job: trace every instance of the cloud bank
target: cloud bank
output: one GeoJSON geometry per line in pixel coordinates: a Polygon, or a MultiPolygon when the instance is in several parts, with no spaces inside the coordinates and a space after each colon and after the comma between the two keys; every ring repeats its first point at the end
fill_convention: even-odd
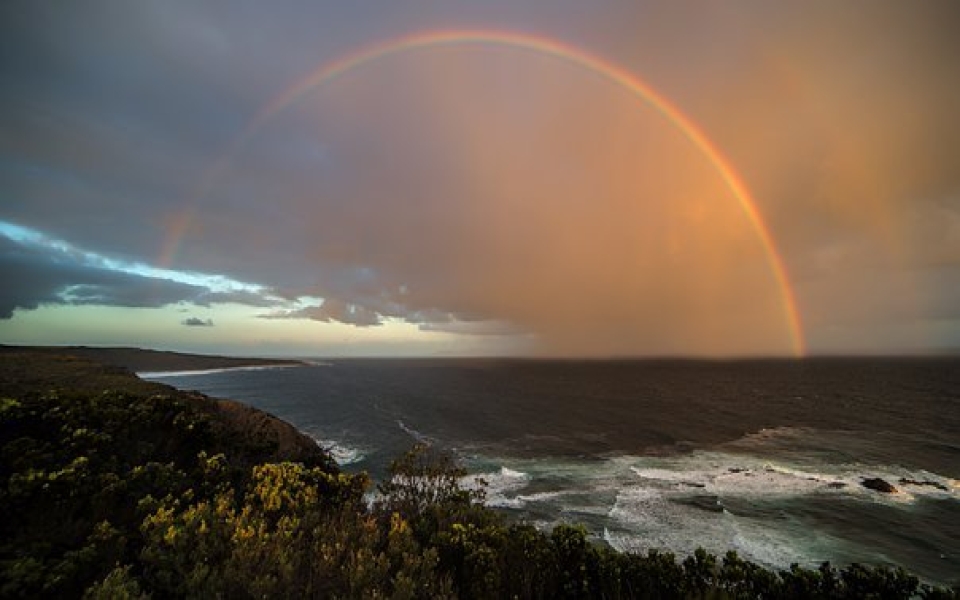
{"type": "MultiPolygon", "coordinates": [[[[281,300],[267,291],[227,290],[214,289],[209,285],[194,284],[136,272],[136,265],[125,265],[60,241],[32,233],[18,240],[0,232],[0,277],[7,283],[0,292],[0,319],[11,319],[17,309],[32,310],[41,306],[62,305],[82,306],[87,305],[141,308],[158,308],[174,304],[186,303],[202,306],[232,302],[252,306],[276,306],[281,300]]],[[[213,325],[209,320],[187,319],[186,325],[213,325]]],[[[7,230],[24,231],[1,222],[7,230]]]]}
{"type": "Polygon", "coordinates": [[[97,305],[154,308],[197,298],[208,290],[202,287],[161,279],[134,275],[84,263],[68,251],[33,247],[0,236],[0,277],[6,283],[0,292],[0,319],[10,319],[16,309],[32,310],[41,305],[61,304],[78,305],[97,305]]]}

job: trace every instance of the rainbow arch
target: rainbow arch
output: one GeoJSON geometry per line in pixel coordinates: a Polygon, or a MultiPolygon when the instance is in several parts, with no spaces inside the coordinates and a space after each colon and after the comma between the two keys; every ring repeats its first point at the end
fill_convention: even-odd
{"type": "MultiPolygon", "coordinates": [[[[524,33],[480,30],[441,30],[416,33],[371,44],[330,62],[326,62],[271,98],[254,116],[220,156],[204,173],[196,190],[195,199],[203,198],[222,176],[235,155],[267,121],[299,100],[317,87],[328,84],[351,70],[387,57],[417,49],[454,45],[497,45],[548,56],[586,69],[619,86],[657,111],[679,130],[694,147],[709,161],[739,204],[762,243],[770,270],[778,286],[782,307],[790,336],[793,354],[799,357],[805,355],[805,343],[800,312],[782,259],[769,228],[763,219],[749,190],[729,162],[697,125],[678,108],[626,68],[576,47],[548,38],[524,33]]],[[[164,245],[171,254],[180,240],[164,245]]]]}

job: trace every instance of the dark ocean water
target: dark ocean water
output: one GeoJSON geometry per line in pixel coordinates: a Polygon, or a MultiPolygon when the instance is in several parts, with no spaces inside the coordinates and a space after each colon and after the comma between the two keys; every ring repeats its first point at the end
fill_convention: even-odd
{"type": "Polygon", "coordinates": [[[544,528],[560,522],[583,522],[593,535],[622,550],[666,549],[685,555],[700,546],[719,554],[733,548],[745,557],[769,566],[863,563],[902,565],[931,583],[960,584],[960,359],[818,359],[799,361],[730,361],[337,360],[306,367],[149,377],[182,388],[243,401],[287,420],[329,448],[346,470],[367,470],[376,480],[389,462],[419,440],[453,451],[470,471],[486,479],[488,504],[544,528]],[[898,487],[898,494],[881,494],[859,484],[866,477],[880,477],[898,487]]]}

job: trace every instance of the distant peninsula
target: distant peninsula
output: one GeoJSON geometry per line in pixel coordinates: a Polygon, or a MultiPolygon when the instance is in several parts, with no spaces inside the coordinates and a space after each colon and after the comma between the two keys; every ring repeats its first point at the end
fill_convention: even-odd
{"type": "Polygon", "coordinates": [[[263,366],[303,366],[304,362],[295,360],[255,358],[192,354],[127,347],[50,346],[18,346],[0,345],[0,356],[25,353],[55,355],[68,355],[103,364],[124,368],[135,373],[150,372],[166,372],[237,368],[263,366]]]}

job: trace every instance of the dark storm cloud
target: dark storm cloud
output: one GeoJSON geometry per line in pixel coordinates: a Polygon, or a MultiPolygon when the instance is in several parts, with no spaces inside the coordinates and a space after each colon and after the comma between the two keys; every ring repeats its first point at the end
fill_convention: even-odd
{"type": "Polygon", "coordinates": [[[126,307],[156,308],[180,302],[194,302],[201,298],[209,302],[222,294],[213,293],[206,287],[116,270],[92,262],[77,250],[17,242],[0,234],[0,280],[5,281],[0,293],[0,319],[10,319],[16,309],[32,310],[44,305],[94,305],[126,307]]]}
{"type": "Polygon", "coordinates": [[[260,292],[255,292],[243,290],[221,291],[210,291],[208,290],[196,296],[191,301],[199,306],[207,307],[216,304],[237,304],[247,306],[262,308],[277,306],[279,304],[284,304],[286,300],[272,294],[268,291],[260,292]]]}
{"type": "Polygon", "coordinates": [[[263,318],[280,319],[309,319],[324,322],[338,322],[351,324],[360,327],[368,327],[382,325],[381,315],[374,311],[359,305],[329,298],[319,306],[311,306],[299,309],[286,311],[280,311],[263,316],[263,318]]]}
{"type": "Polygon", "coordinates": [[[213,320],[209,318],[207,319],[203,319],[196,317],[191,317],[182,321],[182,325],[190,327],[210,327],[214,326],[213,320]]]}

